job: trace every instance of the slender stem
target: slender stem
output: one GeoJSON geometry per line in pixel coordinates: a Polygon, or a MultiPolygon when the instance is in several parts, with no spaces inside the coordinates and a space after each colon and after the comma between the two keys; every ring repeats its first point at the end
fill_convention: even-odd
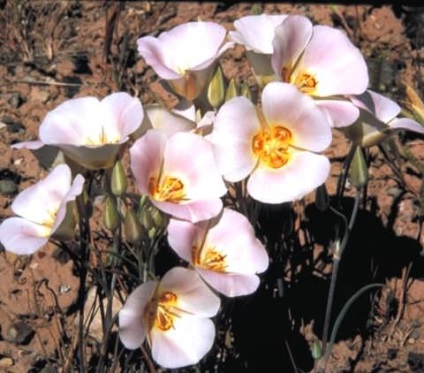
{"type": "Polygon", "coordinates": [[[384,284],[368,284],[360,289],[352,296],[349,299],[345,304],[339,314],[334,324],[331,335],[329,343],[329,348],[325,352],[324,356],[323,371],[325,372],[328,361],[331,351],[332,345],[333,345],[339,328],[347,312],[352,305],[362,294],[371,289],[379,287],[381,288],[384,287],[384,284]]]}
{"type": "MultiPolygon", "coordinates": [[[[81,302],[81,307],[79,311],[78,347],[80,363],[79,366],[81,373],[85,372],[84,347],[84,307],[86,292],[85,284],[88,271],[85,266],[80,266],[80,283],[79,298],[81,302]]],[[[79,212],[80,240],[80,247],[81,259],[83,263],[88,261],[88,247],[90,240],[90,230],[86,212],[85,209],[84,197],[79,196],[77,199],[78,208],[79,212]]]]}
{"type": "MultiPolygon", "coordinates": [[[[323,329],[322,344],[322,351],[326,351],[327,347],[327,343],[330,326],[331,314],[333,304],[336,285],[340,260],[339,256],[333,255],[333,261],[330,285],[327,302],[323,329]]],[[[339,245],[339,242],[337,240],[336,245],[339,245]]]]}
{"type": "Polygon", "coordinates": [[[361,190],[357,190],[355,198],[354,204],[349,222],[347,225],[341,244],[338,239],[335,243],[335,248],[333,256],[333,263],[332,272],[325,316],[323,331],[322,344],[322,350],[327,354],[327,344],[328,336],[330,325],[332,308],[333,304],[340,261],[345,248],[346,247],[355,221],[359,210],[359,206],[361,199],[361,190]]]}

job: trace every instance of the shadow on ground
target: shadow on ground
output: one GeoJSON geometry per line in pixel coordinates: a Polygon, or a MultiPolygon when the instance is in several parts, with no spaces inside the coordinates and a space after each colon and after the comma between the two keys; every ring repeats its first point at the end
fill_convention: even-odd
{"type": "MultiPolygon", "coordinates": [[[[273,259],[260,289],[250,297],[237,299],[232,306],[232,315],[235,346],[240,355],[236,362],[228,362],[226,371],[235,371],[237,363],[244,371],[255,372],[263,371],[267,367],[272,367],[273,371],[293,371],[295,366],[303,371],[311,371],[314,363],[309,347],[303,335],[299,333],[300,326],[314,321],[314,334],[321,337],[330,280],[329,276],[320,278],[313,273],[313,266],[305,266],[290,284],[285,284],[284,297],[276,296],[275,283],[281,277],[282,269],[277,267],[282,265],[281,257],[286,261],[291,260],[292,253],[288,254],[284,253],[284,244],[280,242],[283,246],[282,250],[270,253],[273,259]]],[[[424,258],[420,256],[421,246],[417,241],[406,237],[398,237],[390,230],[384,227],[374,211],[359,210],[358,216],[340,265],[332,318],[334,320],[345,303],[356,291],[371,283],[383,283],[393,277],[400,277],[402,269],[412,263],[410,276],[417,279],[424,271],[424,258]]],[[[356,301],[347,314],[337,335],[337,340],[353,339],[358,333],[365,339],[370,332],[367,326],[371,311],[372,292],[367,292],[356,301]]],[[[308,220],[309,234],[316,243],[328,248],[334,237],[336,222],[335,215],[329,211],[321,212],[313,205],[309,205],[304,212],[308,220]]],[[[272,227],[274,235],[270,240],[272,245],[279,240],[294,240],[287,233],[287,226],[284,222],[290,221],[290,210],[284,205],[273,208],[260,218],[263,226],[272,227]]],[[[354,200],[346,197],[342,203],[343,211],[349,216],[354,200]]],[[[294,250],[306,251],[299,247],[294,250]]]]}

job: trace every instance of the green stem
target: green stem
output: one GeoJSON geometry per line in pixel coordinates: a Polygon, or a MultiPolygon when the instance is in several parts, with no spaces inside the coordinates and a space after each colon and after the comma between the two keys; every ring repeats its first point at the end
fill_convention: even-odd
{"type": "Polygon", "coordinates": [[[325,372],[328,361],[331,351],[333,345],[339,328],[341,324],[349,309],[352,305],[362,294],[371,289],[381,287],[379,288],[383,288],[385,284],[379,284],[373,283],[375,284],[369,284],[365,286],[360,289],[353,295],[349,299],[345,304],[339,314],[334,324],[330,338],[329,345],[325,352],[324,356],[323,371],[325,372]]]}
{"type": "MultiPolygon", "coordinates": [[[[359,206],[361,198],[361,190],[358,190],[356,194],[353,208],[349,223],[348,222],[341,244],[338,239],[335,243],[335,248],[333,256],[333,263],[332,272],[325,316],[323,331],[322,344],[322,349],[326,354],[327,348],[327,344],[329,329],[330,328],[331,314],[333,305],[340,260],[345,248],[346,247],[355,221],[359,210],[359,206]]],[[[340,214],[334,210],[339,216],[340,214]]]]}

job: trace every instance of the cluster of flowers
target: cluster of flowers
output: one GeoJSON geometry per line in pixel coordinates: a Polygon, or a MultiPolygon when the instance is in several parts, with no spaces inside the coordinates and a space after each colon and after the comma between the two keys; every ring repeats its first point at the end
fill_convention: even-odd
{"type": "MultiPolygon", "coordinates": [[[[257,275],[267,269],[269,260],[265,247],[256,237],[254,229],[247,217],[223,204],[222,198],[228,191],[229,183],[245,181],[248,194],[256,201],[273,204],[293,201],[301,198],[325,182],[330,170],[330,161],[321,153],[331,144],[333,128],[342,129],[357,146],[371,146],[400,128],[424,133],[423,128],[411,119],[397,117],[401,108],[394,102],[368,89],[368,71],[363,56],[341,30],[313,23],[303,16],[262,14],[243,17],[234,22],[235,30],[229,31],[215,22],[191,22],[180,25],[156,37],[146,36],[138,40],[138,52],[180,98],[180,104],[171,111],[159,105],[143,106],[139,100],[123,92],[113,93],[100,101],[93,97],[76,98],[63,103],[47,114],[39,129],[39,140],[17,144],[13,148],[37,149],[47,145],[59,148],[70,162],[91,170],[112,168],[127,141],[133,143],[129,149],[131,171],[140,193],[148,197],[159,210],[168,215],[167,238],[170,247],[189,264],[189,268],[175,267],[165,274],[160,281],[147,281],[134,290],[119,313],[120,339],[128,349],[137,349],[147,337],[155,361],[165,367],[173,368],[197,363],[210,349],[215,337],[215,328],[210,318],[216,315],[220,307],[220,300],[215,291],[229,297],[251,294],[258,288],[260,281],[257,275]],[[236,44],[243,44],[261,93],[259,104],[244,96],[237,96],[225,101],[211,85],[221,56],[236,44]],[[219,104],[209,112],[204,110],[199,118],[195,101],[208,90],[219,104]]],[[[32,254],[53,237],[72,237],[74,220],[66,218],[76,197],[83,192],[84,178],[80,173],[73,178],[67,164],[58,166],[42,181],[22,192],[10,206],[19,217],[8,218],[0,225],[0,240],[6,249],[19,254],[32,254]]]]}

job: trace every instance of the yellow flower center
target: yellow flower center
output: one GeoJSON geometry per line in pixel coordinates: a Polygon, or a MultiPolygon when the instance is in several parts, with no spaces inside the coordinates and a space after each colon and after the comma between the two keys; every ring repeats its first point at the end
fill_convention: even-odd
{"type": "Polygon", "coordinates": [[[155,327],[162,331],[166,331],[174,327],[174,321],[176,317],[179,317],[178,313],[178,309],[176,307],[178,299],[176,294],[168,291],[163,293],[158,296],[155,295],[146,306],[144,313],[144,317],[147,323],[149,330],[154,327],[155,327]]]}
{"type": "Polygon", "coordinates": [[[49,210],[46,212],[46,216],[44,220],[39,223],[43,228],[42,233],[40,229],[40,234],[44,237],[49,237],[51,234],[52,229],[56,219],[56,217],[58,210],[49,210]]]}
{"type": "Polygon", "coordinates": [[[152,198],[158,201],[162,202],[164,201],[177,203],[183,201],[185,197],[184,183],[180,179],[176,177],[165,176],[160,179],[162,179],[160,182],[159,178],[151,177],[149,181],[149,188],[152,198]]]}
{"type": "Polygon", "coordinates": [[[290,157],[289,152],[289,148],[292,138],[291,132],[287,128],[280,126],[271,126],[273,127],[266,128],[262,130],[253,137],[252,142],[252,149],[254,154],[262,163],[271,168],[276,169],[285,165],[290,157]]]}
{"type": "Polygon", "coordinates": [[[227,265],[225,260],[227,256],[220,253],[212,247],[205,248],[204,246],[193,246],[192,257],[193,264],[200,267],[214,271],[219,272],[225,272],[227,265]]]}
{"type": "Polygon", "coordinates": [[[282,73],[282,81],[293,84],[298,87],[299,90],[304,93],[309,95],[313,95],[316,89],[318,82],[315,77],[311,74],[306,72],[302,72],[298,74],[293,74],[293,70],[283,66],[282,73]]]}

